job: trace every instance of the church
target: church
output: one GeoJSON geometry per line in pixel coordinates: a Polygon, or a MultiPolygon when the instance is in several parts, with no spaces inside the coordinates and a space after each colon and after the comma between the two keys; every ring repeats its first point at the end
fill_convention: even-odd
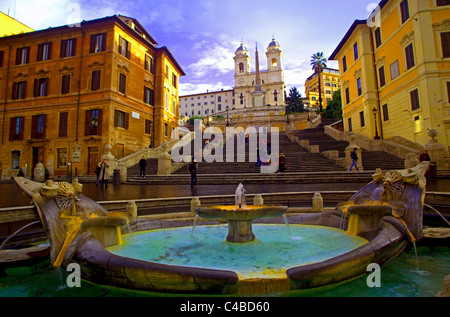
{"type": "Polygon", "coordinates": [[[269,108],[273,111],[279,108],[284,111],[285,101],[285,87],[282,63],[282,53],[281,46],[273,37],[267,48],[265,53],[267,61],[267,70],[259,70],[259,52],[257,46],[255,50],[255,71],[251,70],[252,59],[249,51],[243,43],[237,48],[234,58],[235,63],[234,86],[232,90],[225,90],[180,96],[179,107],[180,117],[202,116],[203,117],[221,115],[228,111],[231,115],[240,112],[239,110],[250,109],[255,110],[255,107],[266,110],[269,108]]]}

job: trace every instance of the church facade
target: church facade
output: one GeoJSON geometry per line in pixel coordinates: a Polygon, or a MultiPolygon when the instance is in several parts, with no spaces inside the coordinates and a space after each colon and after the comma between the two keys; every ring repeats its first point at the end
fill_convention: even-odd
{"type": "Polygon", "coordinates": [[[275,39],[272,39],[267,48],[265,53],[267,62],[267,69],[259,71],[259,53],[257,47],[255,53],[255,70],[251,70],[252,59],[249,51],[246,46],[242,43],[237,49],[234,56],[235,70],[234,77],[235,81],[233,89],[187,95],[180,96],[179,109],[180,115],[185,117],[214,115],[230,111],[257,107],[266,109],[275,106],[285,106],[285,87],[282,60],[282,52],[281,47],[275,39]],[[255,91],[257,86],[258,78],[259,76],[260,93],[258,98],[255,97],[255,91]]]}

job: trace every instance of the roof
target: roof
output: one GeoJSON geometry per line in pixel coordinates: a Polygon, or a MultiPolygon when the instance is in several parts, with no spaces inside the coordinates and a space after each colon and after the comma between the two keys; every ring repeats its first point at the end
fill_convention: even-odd
{"type": "Polygon", "coordinates": [[[181,76],[185,76],[186,75],[185,73],[172,54],[169,49],[165,46],[156,49],[159,51],[163,51],[168,57],[169,58],[180,73],[181,76]]]}
{"type": "Polygon", "coordinates": [[[336,56],[348,40],[358,25],[365,24],[367,20],[355,20],[354,22],[341,41],[334,51],[330,56],[328,59],[331,60],[335,60],[336,56]]]}

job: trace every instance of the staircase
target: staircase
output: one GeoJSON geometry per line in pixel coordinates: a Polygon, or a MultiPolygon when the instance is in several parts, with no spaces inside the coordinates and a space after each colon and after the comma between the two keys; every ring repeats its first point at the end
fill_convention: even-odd
{"type": "MultiPolygon", "coordinates": [[[[334,119],[323,119],[320,125],[314,128],[301,130],[293,131],[294,135],[298,137],[299,140],[308,139],[310,145],[318,145],[320,154],[321,152],[333,150],[338,151],[340,159],[345,157],[345,149],[349,146],[349,142],[336,140],[324,132],[324,127],[337,121],[334,119]]],[[[404,160],[398,157],[383,151],[372,151],[362,150],[361,157],[364,170],[374,170],[377,168],[381,168],[382,170],[399,169],[404,169],[404,160]]]]}

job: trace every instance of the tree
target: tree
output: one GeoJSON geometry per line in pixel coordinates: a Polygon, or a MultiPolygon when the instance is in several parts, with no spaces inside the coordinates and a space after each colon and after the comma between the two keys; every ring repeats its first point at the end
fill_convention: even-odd
{"type": "Polygon", "coordinates": [[[327,118],[331,118],[342,119],[342,108],[341,93],[341,89],[337,90],[333,93],[332,100],[328,102],[324,115],[327,118]]]}
{"type": "Polygon", "coordinates": [[[304,106],[301,95],[298,91],[296,87],[292,87],[289,91],[289,95],[286,98],[286,113],[299,112],[304,112],[304,106]]]}
{"type": "Polygon", "coordinates": [[[323,52],[317,52],[311,56],[311,62],[312,70],[314,70],[318,77],[319,103],[319,111],[322,112],[323,108],[322,104],[322,100],[321,89],[322,91],[321,82],[321,74],[323,70],[323,69],[327,67],[326,63],[327,59],[324,57],[323,52]]]}

